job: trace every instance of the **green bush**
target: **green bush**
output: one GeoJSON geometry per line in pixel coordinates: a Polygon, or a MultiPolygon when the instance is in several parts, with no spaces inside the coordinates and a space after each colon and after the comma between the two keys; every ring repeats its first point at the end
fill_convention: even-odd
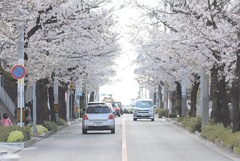
{"type": "Polygon", "coordinates": [[[7,126],[9,127],[1,126],[0,129],[0,142],[6,142],[11,132],[16,131],[22,131],[23,135],[24,135],[24,139],[21,141],[26,141],[31,139],[31,131],[30,127],[26,126],[21,127],[16,125],[12,126],[7,126]]]}
{"type": "Polygon", "coordinates": [[[24,136],[22,131],[12,131],[9,135],[7,141],[8,142],[22,142],[24,140],[24,136]]]}
{"type": "Polygon", "coordinates": [[[60,126],[66,126],[67,124],[67,123],[63,118],[62,120],[61,118],[57,120],[57,125],[60,126]]]}
{"type": "Polygon", "coordinates": [[[58,127],[57,123],[56,123],[52,121],[44,121],[44,125],[49,131],[53,131],[51,130],[56,131],[58,127]]]}
{"type": "Polygon", "coordinates": [[[217,123],[219,124],[207,123],[202,129],[202,131],[201,136],[206,139],[213,142],[218,141],[218,142],[222,142],[225,147],[231,148],[233,147],[240,148],[240,132],[232,133],[232,129],[230,128],[226,128],[222,125],[224,124],[217,123]]]}
{"type": "Polygon", "coordinates": [[[183,123],[182,122],[184,118],[185,117],[178,117],[177,120],[177,122],[183,123]]]}
{"type": "Polygon", "coordinates": [[[181,120],[180,118],[180,121],[184,127],[190,131],[191,133],[195,133],[193,132],[197,131],[201,132],[201,118],[199,117],[193,117],[185,116],[184,118],[183,116],[181,120]]]}
{"type": "Polygon", "coordinates": [[[168,118],[177,118],[177,115],[174,113],[172,113],[168,115],[168,118]]]}
{"type": "Polygon", "coordinates": [[[215,140],[216,139],[220,141],[219,138],[221,134],[225,134],[226,129],[225,128],[222,124],[215,124],[209,123],[205,125],[202,129],[201,136],[206,139],[210,141],[214,142],[215,140]]]}
{"type": "Polygon", "coordinates": [[[162,109],[158,109],[158,118],[162,118],[164,116],[165,118],[166,114],[166,110],[162,109]]]}
{"type": "Polygon", "coordinates": [[[234,135],[230,138],[232,138],[232,143],[233,147],[237,147],[235,148],[239,149],[239,154],[240,152],[240,132],[236,132],[232,134],[234,135]]]}
{"type": "MultiPolygon", "coordinates": [[[[40,135],[47,132],[49,130],[47,128],[42,125],[38,125],[36,126],[37,130],[37,133],[40,135]]],[[[31,127],[31,131],[33,131],[33,127],[31,127]]]]}

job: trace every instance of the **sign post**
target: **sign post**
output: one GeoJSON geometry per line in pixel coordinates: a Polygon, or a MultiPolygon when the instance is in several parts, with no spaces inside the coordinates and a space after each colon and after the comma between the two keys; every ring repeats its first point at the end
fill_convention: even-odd
{"type": "Polygon", "coordinates": [[[23,125],[22,121],[23,122],[25,121],[24,104],[24,77],[26,74],[26,70],[24,66],[20,64],[16,65],[12,68],[12,69],[11,73],[13,77],[14,78],[18,80],[18,104],[17,119],[20,127],[24,126],[23,125]]]}

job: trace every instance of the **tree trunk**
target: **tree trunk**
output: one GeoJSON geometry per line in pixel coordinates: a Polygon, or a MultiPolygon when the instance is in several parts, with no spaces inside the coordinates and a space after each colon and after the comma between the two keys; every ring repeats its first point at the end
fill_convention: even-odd
{"type": "Polygon", "coordinates": [[[80,115],[81,118],[82,116],[82,115],[86,110],[86,95],[84,91],[82,95],[80,98],[80,109],[81,107],[80,111],[82,111],[80,115]]]}
{"type": "Polygon", "coordinates": [[[197,81],[196,79],[192,87],[191,94],[191,103],[190,116],[192,117],[196,117],[196,113],[197,107],[196,109],[197,99],[197,94],[199,87],[200,83],[199,81],[200,77],[199,76],[194,78],[198,79],[197,81]]]}
{"type": "Polygon", "coordinates": [[[74,108],[74,104],[75,100],[74,102],[75,98],[75,90],[70,90],[69,102],[70,104],[69,109],[70,107],[70,114],[71,118],[75,118],[74,108]]]}
{"type": "Polygon", "coordinates": [[[175,108],[177,112],[178,110],[178,114],[180,118],[182,115],[182,102],[181,97],[182,99],[181,92],[181,84],[178,82],[176,82],[177,86],[176,91],[177,89],[176,93],[176,97],[174,98],[176,98],[175,103],[175,108]]]}
{"type": "Polygon", "coordinates": [[[222,113],[221,111],[222,117],[222,122],[224,126],[224,127],[228,127],[230,124],[230,117],[228,104],[227,95],[226,86],[225,77],[223,77],[220,81],[220,87],[219,85],[220,91],[220,97],[221,101],[222,113]]]}
{"type": "Polygon", "coordinates": [[[95,94],[93,90],[90,95],[89,102],[94,102],[94,94],[95,94]]]}
{"type": "Polygon", "coordinates": [[[57,122],[56,121],[56,116],[54,108],[54,98],[53,87],[49,87],[48,89],[49,93],[49,103],[50,109],[51,121],[57,122]]]}
{"type": "MultiPolygon", "coordinates": [[[[233,121],[233,132],[235,132],[240,131],[240,120],[239,99],[240,83],[240,79],[239,81],[240,75],[240,48],[237,52],[237,56],[236,69],[236,78],[238,78],[233,81],[232,92],[231,90],[232,94],[232,99],[233,121]]],[[[240,40],[240,32],[238,32],[238,37],[240,40]]]]}
{"type": "Polygon", "coordinates": [[[36,85],[36,89],[37,105],[37,124],[43,124],[45,120],[49,120],[49,116],[50,112],[48,109],[47,104],[47,91],[46,86],[48,82],[48,80],[47,79],[44,79],[37,81],[36,85]]]}
{"type": "Polygon", "coordinates": [[[162,96],[163,98],[162,93],[162,88],[160,84],[158,84],[158,91],[159,101],[158,99],[159,103],[159,108],[163,108],[163,105],[162,96]]]}
{"type": "MultiPolygon", "coordinates": [[[[61,118],[65,120],[66,120],[66,104],[65,99],[66,85],[62,85],[64,86],[59,86],[58,98],[59,108],[59,118],[61,118]]],[[[74,106],[74,100],[73,102],[73,108],[74,106]]],[[[75,100],[75,98],[72,99],[75,100]]]]}
{"type": "Polygon", "coordinates": [[[220,123],[221,121],[221,111],[220,96],[219,91],[220,91],[219,87],[218,74],[218,68],[214,66],[211,71],[211,88],[212,104],[212,108],[211,117],[214,121],[216,123],[220,123]]]}
{"type": "Polygon", "coordinates": [[[239,108],[239,93],[238,80],[234,80],[232,84],[231,92],[232,96],[231,99],[232,97],[231,103],[232,101],[232,106],[233,118],[233,122],[232,120],[233,126],[232,131],[235,132],[240,131],[240,121],[239,117],[240,119],[239,108]]]}

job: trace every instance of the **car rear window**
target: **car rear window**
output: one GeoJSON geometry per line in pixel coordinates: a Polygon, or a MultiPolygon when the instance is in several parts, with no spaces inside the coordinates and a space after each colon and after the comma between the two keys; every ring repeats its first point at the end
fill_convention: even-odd
{"type": "Polygon", "coordinates": [[[88,107],[87,111],[85,112],[88,113],[110,113],[110,109],[106,106],[95,106],[91,107],[88,107]]]}
{"type": "Polygon", "coordinates": [[[104,105],[106,103],[96,102],[88,102],[88,105],[104,105]]]}

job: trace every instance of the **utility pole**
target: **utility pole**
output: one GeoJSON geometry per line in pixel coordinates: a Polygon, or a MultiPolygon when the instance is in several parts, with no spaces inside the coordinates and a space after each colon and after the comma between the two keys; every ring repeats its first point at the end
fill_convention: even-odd
{"type": "Polygon", "coordinates": [[[36,81],[34,81],[33,88],[33,133],[36,134],[37,134],[37,129],[36,124],[37,126],[36,119],[37,121],[36,115],[37,117],[36,112],[37,114],[36,105],[36,81]]]}
{"type": "Polygon", "coordinates": [[[58,79],[56,75],[54,77],[54,108],[56,119],[57,121],[59,118],[59,111],[58,96],[58,79]]]}
{"type": "Polygon", "coordinates": [[[202,71],[200,81],[200,114],[202,118],[202,126],[206,124],[208,122],[209,116],[209,80],[208,75],[204,72],[206,71],[202,71]]]}
{"type": "Polygon", "coordinates": [[[164,103],[164,110],[167,110],[168,106],[168,96],[167,85],[167,81],[164,81],[164,87],[163,91],[164,103]]]}
{"type": "Polygon", "coordinates": [[[187,87],[187,82],[186,77],[182,77],[182,116],[186,116],[187,112],[187,88],[186,85],[187,87]]]}
{"type": "Polygon", "coordinates": [[[70,114],[69,110],[70,106],[69,108],[69,103],[70,99],[69,101],[70,90],[70,86],[68,83],[67,90],[67,94],[66,92],[67,97],[66,104],[66,118],[69,123],[70,114]]]}
{"type": "MultiPolygon", "coordinates": [[[[24,77],[20,79],[18,79],[18,117],[19,121],[18,123],[21,128],[23,126],[23,122],[25,122],[24,98],[24,77]]],[[[25,22],[21,21],[19,23],[19,28],[18,45],[18,64],[23,66],[24,68],[24,23],[25,22]]]]}
{"type": "Polygon", "coordinates": [[[169,91],[168,94],[168,107],[169,111],[168,114],[172,114],[173,111],[172,106],[172,91],[169,91]]]}

